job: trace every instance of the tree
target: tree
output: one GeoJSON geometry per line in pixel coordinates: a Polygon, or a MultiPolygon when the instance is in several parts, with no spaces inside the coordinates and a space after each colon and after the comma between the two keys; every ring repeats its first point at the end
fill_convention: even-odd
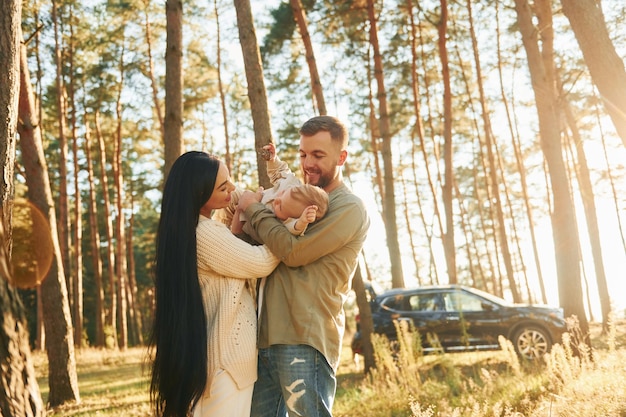
{"type": "MultiPolygon", "coordinates": [[[[236,10],[240,44],[242,49],[250,103],[255,137],[255,147],[258,151],[268,143],[273,142],[269,111],[263,73],[262,65],[251,8],[249,0],[234,0],[236,10]]],[[[258,169],[259,185],[265,188],[271,188],[271,183],[267,174],[266,163],[260,152],[256,152],[256,160],[258,169]]]]}
{"type": "Polygon", "coordinates": [[[457,273],[455,240],[453,210],[453,193],[454,183],[452,129],[452,96],[450,82],[450,75],[449,62],[447,48],[447,35],[448,9],[447,0],[440,0],[441,8],[441,14],[437,23],[438,37],[438,48],[441,65],[443,88],[443,101],[444,113],[443,118],[444,126],[443,130],[444,144],[444,182],[442,185],[442,194],[446,219],[446,228],[443,238],[444,248],[448,275],[450,283],[458,283],[457,273]]]}
{"type": "Polygon", "coordinates": [[[2,177],[0,184],[0,373],[0,414],[6,417],[21,416],[36,417],[43,416],[45,412],[30,353],[28,329],[24,312],[17,290],[8,284],[11,277],[10,255],[12,235],[11,230],[11,212],[14,189],[12,178],[15,160],[16,132],[18,120],[18,110],[20,74],[20,51],[22,2],[15,0],[0,0],[0,8],[3,12],[0,18],[0,170],[2,177]]]}
{"type": "Polygon", "coordinates": [[[515,0],[515,8],[518,18],[518,24],[527,58],[537,109],[541,146],[548,165],[554,207],[551,217],[555,252],[560,303],[566,316],[577,315],[583,335],[588,335],[588,325],[583,301],[580,266],[580,255],[578,247],[579,238],[572,197],[569,190],[567,175],[563,159],[556,95],[556,84],[554,76],[554,60],[552,52],[552,21],[549,1],[542,0],[535,3],[540,27],[534,27],[530,4],[525,0],[515,0]],[[539,34],[541,34],[543,49],[539,48],[539,34]]]}
{"type": "Polygon", "coordinates": [[[182,136],[183,129],[182,112],[182,99],[183,77],[182,65],[183,45],[182,35],[183,29],[183,17],[182,0],[166,0],[167,40],[165,59],[166,70],[165,91],[164,147],[164,178],[166,178],[173,163],[184,151],[182,136]]]}
{"type": "Polygon", "coordinates": [[[53,261],[50,269],[41,286],[42,302],[49,369],[49,381],[50,389],[48,401],[51,406],[57,406],[69,401],[80,401],[77,378],[70,308],[56,222],[56,218],[39,125],[26,58],[26,47],[21,50],[20,67],[21,71],[20,104],[19,116],[22,123],[19,127],[20,143],[29,199],[44,215],[49,223],[53,249],[53,261]]]}
{"type": "Polygon", "coordinates": [[[299,29],[306,53],[306,59],[310,74],[312,94],[314,99],[314,106],[318,111],[319,115],[326,115],[327,113],[325,101],[321,82],[317,67],[314,51],[312,45],[307,23],[306,14],[302,4],[301,0],[290,0],[290,4],[293,12],[293,15],[299,29]]]}
{"type": "Polygon", "coordinates": [[[612,120],[617,132],[626,146],[626,101],[626,72],[622,58],[617,53],[609,36],[601,8],[601,3],[594,0],[561,0],[563,12],[569,20],[593,80],[601,95],[608,113],[612,120]]]}
{"type": "Polygon", "coordinates": [[[392,285],[395,289],[404,287],[404,280],[398,239],[393,170],[393,166],[391,142],[392,136],[389,117],[384,77],[382,57],[378,41],[377,19],[375,13],[373,0],[368,0],[367,5],[369,24],[369,39],[374,55],[374,72],[377,85],[377,94],[379,105],[379,127],[382,140],[382,152],[384,176],[383,214],[385,218],[385,226],[389,255],[391,263],[391,271],[392,285]]]}

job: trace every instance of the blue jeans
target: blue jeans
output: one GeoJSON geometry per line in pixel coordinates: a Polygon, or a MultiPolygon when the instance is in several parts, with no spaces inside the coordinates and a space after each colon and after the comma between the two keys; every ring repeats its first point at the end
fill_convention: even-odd
{"type": "Polygon", "coordinates": [[[332,417],[332,409],[336,388],[336,380],[335,373],[321,353],[314,348],[306,345],[274,345],[268,348],[259,350],[258,373],[258,379],[255,383],[250,417],[301,417],[332,417]]]}

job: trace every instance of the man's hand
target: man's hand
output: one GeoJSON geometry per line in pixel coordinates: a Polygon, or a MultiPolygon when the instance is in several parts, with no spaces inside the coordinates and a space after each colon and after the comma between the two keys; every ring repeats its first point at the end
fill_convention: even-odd
{"type": "Polygon", "coordinates": [[[244,191],[240,197],[239,202],[237,207],[242,211],[245,211],[250,204],[261,201],[263,193],[263,187],[260,187],[257,192],[244,191]]]}

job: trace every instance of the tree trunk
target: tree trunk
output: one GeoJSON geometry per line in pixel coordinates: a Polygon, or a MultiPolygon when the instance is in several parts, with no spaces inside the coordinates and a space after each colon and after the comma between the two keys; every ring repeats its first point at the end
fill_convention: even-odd
{"type": "Polygon", "coordinates": [[[0,170],[2,174],[0,182],[0,372],[0,414],[6,417],[32,416],[36,417],[45,416],[45,410],[37,382],[30,352],[28,328],[17,290],[8,285],[11,278],[10,254],[12,237],[11,226],[11,215],[14,192],[13,176],[15,160],[16,134],[20,85],[20,51],[22,2],[15,0],[0,0],[0,8],[3,12],[0,16],[0,170]]]}
{"type": "Polygon", "coordinates": [[[528,226],[530,235],[538,282],[540,289],[542,302],[547,305],[548,301],[544,283],[536,237],[533,213],[529,198],[526,177],[526,169],[523,162],[521,146],[519,142],[519,138],[515,131],[504,87],[504,78],[502,70],[502,62],[500,40],[499,5],[496,1],[495,5],[496,9],[497,41],[498,71],[500,92],[503,104],[507,117],[507,123],[510,133],[516,161],[517,168],[520,176],[520,182],[522,190],[522,196],[528,221],[528,226]]]}
{"type": "Polygon", "coordinates": [[[165,87],[164,151],[164,178],[167,178],[170,169],[176,159],[184,152],[182,112],[183,108],[182,103],[183,75],[182,67],[183,45],[182,33],[183,17],[182,0],[166,0],[166,15],[167,35],[165,61],[166,66],[165,87]]]}
{"type": "Polygon", "coordinates": [[[160,101],[158,97],[158,91],[157,82],[154,70],[154,62],[152,54],[152,35],[149,17],[149,8],[150,0],[144,0],[145,24],[145,34],[147,50],[148,66],[148,73],[151,83],[152,95],[155,111],[159,124],[160,132],[162,137],[163,143],[165,143],[164,132],[164,119],[160,101]]]}
{"type": "Polygon", "coordinates": [[[437,26],[438,32],[438,49],[441,62],[443,86],[444,88],[443,99],[444,113],[443,117],[444,129],[443,133],[444,141],[444,181],[442,187],[442,192],[444,207],[446,218],[446,230],[443,236],[443,242],[449,283],[454,284],[458,282],[456,267],[456,253],[454,231],[453,206],[453,189],[454,183],[453,172],[452,119],[452,103],[448,57],[446,37],[447,35],[447,29],[448,11],[447,0],[440,0],[441,8],[441,16],[437,26]]]}
{"type": "Polygon", "coordinates": [[[473,24],[472,9],[471,0],[466,0],[474,61],[476,72],[477,84],[479,92],[479,98],[483,123],[485,142],[485,146],[487,150],[489,173],[490,184],[497,217],[497,227],[499,234],[499,241],[502,257],[505,267],[509,283],[509,287],[514,302],[519,303],[521,299],[516,283],[508,240],[506,226],[499,185],[498,176],[498,168],[494,155],[495,139],[492,135],[492,130],[488,107],[483,87],[482,70],[478,49],[478,44],[473,24]]]}
{"type": "Polygon", "coordinates": [[[274,142],[271,129],[271,124],[266,92],[263,75],[263,70],[251,8],[249,0],[234,0],[236,11],[240,42],[242,50],[252,117],[255,136],[255,146],[257,150],[257,161],[259,185],[270,189],[271,183],[267,174],[266,162],[258,151],[269,142],[274,142]]]}
{"type": "Polygon", "coordinates": [[[370,27],[369,39],[374,55],[374,72],[377,83],[377,95],[379,103],[379,126],[382,139],[382,147],[381,152],[383,160],[384,183],[383,212],[385,219],[385,228],[391,267],[392,288],[404,288],[404,280],[398,235],[393,174],[393,163],[391,142],[392,138],[384,80],[383,65],[378,40],[377,25],[373,0],[368,0],[367,4],[370,27]]]}
{"type": "Polygon", "coordinates": [[[233,167],[232,158],[230,150],[230,137],[228,127],[228,120],[226,100],[222,78],[222,58],[221,45],[220,16],[218,8],[217,0],[214,0],[214,11],[216,19],[216,59],[218,88],[220,99],[224,131],[225,163],[232,176],[233,174],[233,167]]]}
{"type": "MultiPolygon", "coordinates": [[[[531,9],[527,0],[515,0],[517,19],[528,61],[531,79],[536,102],[539,125],[541,146],[547,162],[554,206],[551,217],[554,241],[560,304],[563,308],[566,316],[577,316],[581,327],[582,334],[588,335],[588,324],[583,301],[580,266],[580,254],[578,250],[578,237],[577,222],[574,214],[573,201],[569,190],[567,176],[564,163],[557,110],[555,82],[552,77],[554,72],[551,68],[545,68],[545,65],[553,65],[540,52],[537,35],[543,30],[547,30],[546,22],[540,29],[533,25],[531,9]]],[[[545,46],[551,49],[551,44],[545,46]]]]}
{"type": "Polygon", "coordinates": [[[99,108],[94,111],[96,134],[98,142],[100,171],[100,183],[102,188],[104,217],[107,248],[107,273],[109,288],[109,293],[110,301],[108,323],[107,321],[108,330],[105,328],[105,345],[110,348],[117,347],[117,306],[115,278],[115,259],[113,229],[111,206],[109,194],[108,176],[106,170],[106,149],[100,126],[99,113],[99,108]],[[112,340],[106,340],[109,334],[112,340]]]}
{"type": "Polygon", "coordinates": [[[71,107],[70,114],[70,121],[74,175],[74,236],[73,256],[74,273],[72,276],[74,293],[73,296],[73,310],[74,340],[76,347],[81,348],[83,343],[83,282],[82,225],[82,202],[79,184],[80,165],[78,159],[77,111],[76,112],[77,104],[75,101],[75,93],[76,87],[74,75],[74,41],[73,7],[70,3],[69,30],[70,28],[69,51],[69,68],[68,99],[71,107]]]}
{"type": "Polygon", "coordinates": [[[118,292],[117,296],[119,328],[119,347],[125,350],[128,346],[127,305],[126,283],[127,279],[127,265],[126,248],[124,204],[124,186],[122,164],[121,164],[123,152],[122,141],[122,94],[125,70],[124,63],[124,55],[122,50],[120,61],[120,70],[119,91],[116,105],[117,125],[114,150],[113,167],[114,186],[115,188],[117,217],[115,233],[116,249],[116,266],[117,288],[118,292]]]}
{"type": "Polygon", "coordinates": [[[22,47],[21,58],[20,119],[22,123],[19,130],[20,136],[20,145],[28,190],[28,198],[44,215],[49,223],[53,248],[53,259],[51,267],[41,286],[43,312],[49,368],[49,384],[50,388],[48,400],[49,404],[54,407],[70,401],[80,402],[78,386],[70,309],[57,229],[55,212],[41,136],[27,64],[26,49],[22,47]]]}
{"type": "Polygon", "coordinates": [[[591,76],[601,95],[607,111],[612,120],[618,134],[626,146],[626,100],[626,72],[622,58],[617,53],[608,33],[599,1],[593,0],[561,0],[563,12],[569,20],[591,76]]]}
{"type": "MultiPolygon", "coordinates": [[[[407,7],[410,19],[411,47],[411,81],[414,112],[416,120],[415,133],[419,141],[419,145],[424,163],[423,166],[426,172],[428,185],[432,199],[432,203],[434,211],[434,220],[437,224],[439,235],[443,235],[443,227],[439,205],[439,200],[433,178],[425,145],[425,131],[423,118],[421,111],[419,82],[417,76],[418,72],[417,63],[418,58],[417,51],[417,42],[418,38],[415,21],[413,13],[413,4],[412,0],[407,0],[407,7]]],[[[435,263],[433,262],[434,258],[432,247],[432,241],[433,231],[428,231],[424,214],[420,205],[420,215],[428,240],[428,244],[431,257],[431,268],[430,275],[431,283],[439,283],[439,274],[435,263]]],[[[413,168],[413,176],[416,188],[418,183],[416,175],[416,165],[414,156],[412,160],[413,168]]],[[[415,152],[415,142],[413,139],[413,155],[415,152]]],[[[421,194],[418,191],[418,200],[421,194]]]]}
{"type": "Polygon", "coordinates": [[[372,346],[371,336],[374,328],[371,310],[366,291],[361,271],[360,264],[357,265],[352,283],[353,289],[356,295],[356,300],[359,311],[359,317],[362,348],[364,359],[364,373],[368,373],[376,367],[373,345],[372,346]]]}
{"type": "Polygon", "coordinates": [[[300,0],[290,0],[290,4],[293,12],[294,17],[300,32],[305,49],[307,62],[311,81],[312,94],[314,101],[314,106],[318,111],[319,115],[326,115],[327,113],[322,86],[317,67],[313,48],[308,30],[306,15],[304,9],[300,0]]]}
{"type": "Polygon", "coordinates": [[[96,307],[95,328],[96,326],[95,346],[100,347],[105,347],[104,330],[105,319],[104,308],[104,293],[102,281],[103,267],[100,252],[100,235],[98,225],[98,213],[96,192],[95,188],[93,163],[91,153],[91,132],[89,126],[89,122],[85,113],[84,117],[85,135],[84,149],[87,166],[87,170],[89,189],[88,209],[89,213],[89,225],[91,237],[90,241],[91,245],[93,269],[95,285],[96,307]]]}
{"type": "Polygon", "coordinates": [[[59,131],[58,143],[59,151],[59,219],[58,228],[60,249],[63,262],[63,269],[66,281],[66,287],[71,298],[73,292],[72,289],[71,272],[69,254],[70,241],[69,232],[69,207],[67,191],[67,178],[68,148],[66,136],[66,116],[64,87],[62,69],[62,56],[60,36],[58,28],[59,23],[57,16],[57,0],[52,0],[52,19],[54,28],[56,80],[55,88],[57,111],[57,119],[59,131]]]}
{"type": "Polygon", "coordinates": [[[568,101],[564,96],[560,101],[566,120],[572,134],[573,147],[576,151],[576,158],[575,162],[577,175],[585,216],[588,234],[593,257],[595,274],[600,301],[602,316],[603,331],[606,332],[608,328],[611,310],[611,305],[604,265],[602,248],[594,193],[586,156],[584,148],[584,142],[578,130],[576,120],[568,101]]]}

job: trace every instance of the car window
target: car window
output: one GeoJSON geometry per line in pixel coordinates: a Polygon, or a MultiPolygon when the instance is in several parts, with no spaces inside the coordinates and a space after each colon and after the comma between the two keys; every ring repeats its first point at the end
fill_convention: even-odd
{"type": "Polygon", "coordinates": [[[461,292],[449,292],[444,295],[445,305],[447,311],[484,311],[482,299],[467,293],[461,292]]]}
{"type": "Polygon", "coordinates": [[[406,307],[407,305],[407,298],[403,295],[399,294],[394,296],[390,296],[384,299],[381,304],[385,308],[398,311],[405,311],[411,309],[406,307]]]}
{"type": "Polygon", "coordinates": [[[439,295],[440,294],[433,293],[431,294],[417,294],[411,295],[409,301],[410,309],[413,311],[440,311],[444,310],[444,306],[439,295]]]}

